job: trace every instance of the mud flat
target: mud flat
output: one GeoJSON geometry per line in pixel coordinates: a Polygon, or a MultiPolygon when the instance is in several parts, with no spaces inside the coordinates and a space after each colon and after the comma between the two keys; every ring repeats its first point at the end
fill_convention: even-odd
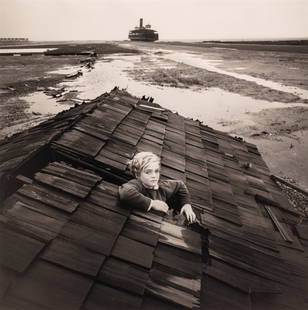
{"type": "Polygon", "coordinates": [[[107,43],[71,42],[30,42],[26,44],[9,46],[1,45],[0,49],[0,140],[17,132],[26,129],[39,123],[59,112],[70,107],[78,102],[73,99],[77,96],[72,96],[72,92],[64,97],[59,98],[56,93],[60,94],[62,87],[57,86],[62,82],[65,81],[68,74],[76,72],[86,66],[89,55],[86,54],[90,51],[96,55],[95,59],[100,59],[110,54],[123,52],[136,53],[136,51],[124,49],[114,44],[107,43]],[[42,53],[23,56],[5,56],[1,55],[1,51],[5,51],[10,50],[31,51],[49,49],[53,54],[45,57],[42,53]],[[36,102],[41,100],[41,104],[32,109],[32,102],[36,102]],[[51,96],[41,95],[44,91],[51,96]],[[81,54],[85,51],[85,55],[81,54]]]}

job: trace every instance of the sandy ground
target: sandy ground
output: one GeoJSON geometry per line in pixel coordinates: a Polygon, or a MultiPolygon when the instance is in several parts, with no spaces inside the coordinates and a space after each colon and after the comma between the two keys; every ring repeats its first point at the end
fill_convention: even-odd
{"type": "MultiPolygon", "coordinates": [[[[270,168],[273,174],[293,180],[308,191],[308,121],[308,110],[307,99],[300,98],[297,95],[264,87],[252,82],[237,79],[223,74],[215,73],[181,63],[176,63],[170,68],[163,68],[154,63],[144,62],[143,67],[136,67],[129,74],[136,79],[155,84],[184,88],[196,89],[200,88],[207,89],[215,87],[251,98],[284,103],[302,104],[302,106],[284,107],[277,109],[267,109],[257,113],[246,113],[250,124],[239,122],[230,123],[228,119],[222,120],[220,125],[225,126],[228,133],[238,135],[257,145],[259,150],[270,168]]],[[[248,75],[308,90],[308,53],[299,53],[291,49],[263,51],[261,47],[254,50],[250,50],[231,48],[207,47],[154,43],[141,43],[133,44],[124,42],[125,47],[157,50],[159,54],[164,49],[176,51],[187,51],[202,55],[207,59],[220,61],[218,67],[229,71],[248,75]]],[[[0,56],[0,138],[9,132],[5,129],[12,124],[17,124],[36,117],[25,113],[27,107],[25,102],[20,100],[20,96],[30,93],[38,89],[54,86],[64,80],[64,75],[47,73],[54,70],[68,66],[80,66],[80,61],[83,56],[44,56],[34,56],[14,57],[0,56]]]]}

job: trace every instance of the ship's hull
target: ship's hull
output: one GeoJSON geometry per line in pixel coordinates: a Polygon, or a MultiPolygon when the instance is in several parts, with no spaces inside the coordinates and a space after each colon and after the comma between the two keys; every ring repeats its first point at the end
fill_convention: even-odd
{"type": "Polygon", "coordinates": [[[158,33],[155,31],[154,31],[135,30],[131,31],[130,30],[129,36],[128,36],[131,41],[151,41],[151,42],[159,40],[158,39],[158,33]]]}

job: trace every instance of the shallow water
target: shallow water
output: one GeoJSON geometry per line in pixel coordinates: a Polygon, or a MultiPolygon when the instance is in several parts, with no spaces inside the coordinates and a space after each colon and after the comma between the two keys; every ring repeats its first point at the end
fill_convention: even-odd
{"type": "Polygon", "coordinates": [[[57,102],[57,100],[56,99],[46,95],[45,93],[41,92],[35,92],[25,97],[20,98],[26,101],[29,105],[29,109],[24,112],[29,113],[38,113],[44,115],[49,115],[47,114],[53,115],[58,113],[66,109],[70,108],[70,105],[65,104],[57,102]]]}
{"type": "Polygon", "coordinates": [[[253,77],[249,75],[240,73],[230,72],[219,68],[215,66],[223,61],[208,60],[199,55],[183,52],[175,52],[173,53],[166,54],[161,57],[175,61],[185,63],[185,64],[208,70],[209,71],[218,73],[234,77],[238,79],[254,82],[259,85],[270,88],[276,90],[289,93],[297,96],[303,99],[308,99],[308,91],[297,87],[290,86],[286,86],[276,82],[259,78],[253,77]]]}
{"type": "MultiPolygon", "coordinates": [[[[212,88],[205,90],[196,90],[152,85],[148,83],[134,80],[129,75],[127,71],[136,68],[142,68],[144,57],[150,57],[149,59],[154,61],[155,66],[162,66],[166,67],[166,61],[162,62],[161,55],[157,56],[152,53],[149,55],[132,55],[122,54],[110,56],[97,61],[94,69],[90,71],[83,69],[83,75],[74,80],[69,80],[62,82],[59,86],[65,86],[67,91],[76,90],[79,92],[78,98],[85,100],[90,100],[100,96],[103,92],[108,92],[116,86],[125,89],[133,95],[140,97],[144,95],[153,97],[155,101],[165,108],[176,111],[185,116],[198,119],[208,125],[220,130],[228,131],[238,123],[245,124],[252,124],[247,113],[252,112],[257,112],[267,108],[277,108],[301,105],[292,103],[288,104],[276,102],[270,102],[263,100],[258,100],[245,96],[225,91],[218,88],[212,88]]],[[[70,105],[60,104],[53,98],[48,97],[44,93],[40,92],[24,98],[30,105],[30,111],[38,112],[44,114],[48,113],[55,114],[70,107],[70,105]]],[[[202,59],[196,54],[172,52],[162,56],[169,59],[213,70],[220,73],[226,71],[216,68],[220,61],[202,59]]],[[[59,73],[72,73],[79,68],[73,67],[63,69],[56,71],[59,73]]],[[[235,76],[244,76],[240,74],[231,73],[235,76]]]]}
{"type": "Polygon", "coordinates": [[[257,112],[267,108],[278,108],[292,106],[297,104],[288,104],[276,102],[270,102],[263,100],[258,100],[222,90],[218,88],[212,88],[205,90],[196,90],[153,85],[145,82],[136,81],[129,77],[127,70],[132,69],[141,61],[142,56],[137,56],[117,55],[108,57],[109,61],[97,61],[93,70],[89,72],[84,72],[84,75],[73,81],[61,83],[72,89],[77,89],[80,93],[79,98],[86,99],[93,99],[105,92],[108,92],[116,86],[124,88],[133,95],[140,97],[144,95],[153,97],[157,103],[164,107],[173,111],[176,111],[185,116],[201,120],[206,124],[225,131],[230,129],[228,124],[233,125],[239,122],[249,123],[247,112],[257,112]]]}
{"type": "Polygon", "coordinates": [[[0,49],[0,54],[9,53],[14,53],[18,54],[23,53],[41,53],[45,52],[49,50],[54,50],[57,48],[19,48],[11,49],[13,48],[9,48],[7,49],[0,49]]]}

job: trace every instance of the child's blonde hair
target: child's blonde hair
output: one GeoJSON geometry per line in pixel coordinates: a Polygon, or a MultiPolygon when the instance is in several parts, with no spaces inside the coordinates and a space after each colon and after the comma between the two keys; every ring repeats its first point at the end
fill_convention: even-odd
{"type": "Polygon", "coordinates": [[[128,162],[128,167],[132,175],[137,178],[142,170],[151,163],[154,162],[158,162],[160,165],[160,158],[155,154],[151,152],[138,152],[133,158],[133,159],[128,162]]]}

